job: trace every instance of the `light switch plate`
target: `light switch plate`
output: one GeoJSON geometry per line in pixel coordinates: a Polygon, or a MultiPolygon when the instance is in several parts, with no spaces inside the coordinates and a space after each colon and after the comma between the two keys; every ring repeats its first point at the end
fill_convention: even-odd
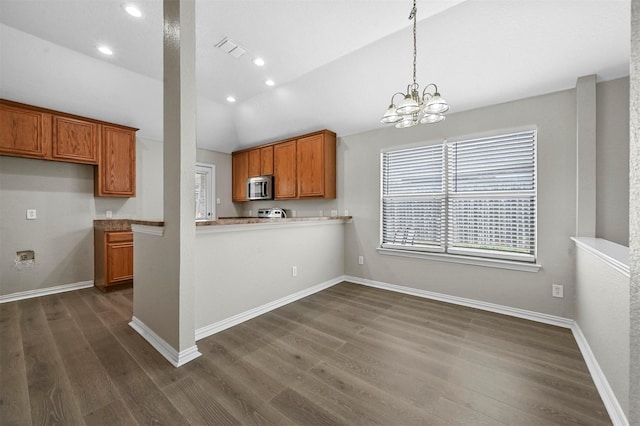
{"type": "Polygon", "coordinates": [[[26,212],[26,219],[29,220],[33,220],[37,219],[37,216],[36,209],[27,209],[26,212]]]}

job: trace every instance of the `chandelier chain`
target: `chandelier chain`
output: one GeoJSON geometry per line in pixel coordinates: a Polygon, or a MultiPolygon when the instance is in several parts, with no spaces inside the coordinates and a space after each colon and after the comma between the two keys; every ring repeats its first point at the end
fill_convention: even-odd
{"type": "Polygon", "coordinates": [[[383,123],[394,123],[396,128],[406,128],[414,126],[418,124],[431,124],[439,122],[445,119],[444,113],[449,110],[449,106],[446,101],[442,98],[435,83],[427,84],[421,94],[419,91],[419,86],[417,82],[417,0],[413,0],[413,5],[408,19],[412,20],[413,44],[413,82],[406,87],[406,94],[402,92],[397,92],[392,95],[389,107],[380,120],[383,123]],[[397,107],[394,103],[394,98],[398,95],[403,96],[402,102],[397,107]],[[432,91],[428,90],[432,87],[432,91]]]}
{"type": "Polygon", "coordinates": [[[417,18],[416,17],[417,11],[416,0],[413,1],[413,7],[409,19],[413,19],[413,84],[415,88],[416,82],[416,74],[417,52],[417,43],[416,26],[416,22],[417,18]]]}

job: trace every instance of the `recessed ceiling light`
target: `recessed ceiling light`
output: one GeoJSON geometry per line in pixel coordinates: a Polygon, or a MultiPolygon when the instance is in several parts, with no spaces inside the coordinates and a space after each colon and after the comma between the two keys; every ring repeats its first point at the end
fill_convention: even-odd
{"type": "Polygon", "coordinates": [[[125,4],[124,6],[123,4],[123,9],[130,15],[134,17],[138,18],[142,16],[142,12],[135,5],[129,4],[125,4]]]}
{"type": "Polygon", "coordinates": [[[255,58],[253,61],[253,62],[256,66],[260,66],[260,67],[265,65],[265,61],[261,58],[255,58]]]}
{"type": "Polygon", "coordinates": [[[98,49],[102,54],[107,55],[112,55],[113,53],[113,51],[108,47],[104,45],[100,45],[102,46],[98,46],[98,49]]]}
{"type": "Polygon", "coordinates": [[[265,84],[268,86],[274,86],[275,84],[275,82],[273,80],[269,79],[265,81],[265,84]]]}
{"type": "Polygon", "coordinates": [[[225,99],[229,102],[232,103],[236,102],[236,100],[233,96],[229,96],[225,99]]]}

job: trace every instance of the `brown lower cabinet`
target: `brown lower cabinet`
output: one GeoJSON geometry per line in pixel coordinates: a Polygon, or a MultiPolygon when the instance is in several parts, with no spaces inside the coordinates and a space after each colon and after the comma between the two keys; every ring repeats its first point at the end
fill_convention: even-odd
{"type": "Polygon", "coordinates": [[[130,231],[107,231],[99,229],[94,229],[94,265],[95,270],[94,278],[95,286],[104,291],[108,290],[116,286],[120,287],[133,284],[133,233],[130,231]]]}

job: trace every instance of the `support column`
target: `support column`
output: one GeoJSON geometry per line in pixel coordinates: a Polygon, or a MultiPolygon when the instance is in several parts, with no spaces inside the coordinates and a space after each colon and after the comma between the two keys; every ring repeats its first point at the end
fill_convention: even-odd
{"type": "Polygon", "coordinates": [[[630,228],[630,343],[630,369],[629,410],[628,420],[630,425],[640,425],[640,419],[640,0],[632,0],[631,9],[631,47],[630,80],[630,210],[629,224],[630,228]]]}
{"type": "Polygon", "coordinates": [[[195,0],[164,0],[164,163],[164,227],[162,235],[148,235],[136,232],[134,244],[135,250],[134,316],[131,325],[174,365],[179,366],[199,356],[195,340],[195,206],[196,118],[195,62],[195,0]]]}
{"type": "Polygon", "coordinates": [[[577,162],[576,193],[576,236],[583,237],[595,237],[596,232],[596,75],[591,75],[578,78],[576,86],[577,132],[577,162]]]}

